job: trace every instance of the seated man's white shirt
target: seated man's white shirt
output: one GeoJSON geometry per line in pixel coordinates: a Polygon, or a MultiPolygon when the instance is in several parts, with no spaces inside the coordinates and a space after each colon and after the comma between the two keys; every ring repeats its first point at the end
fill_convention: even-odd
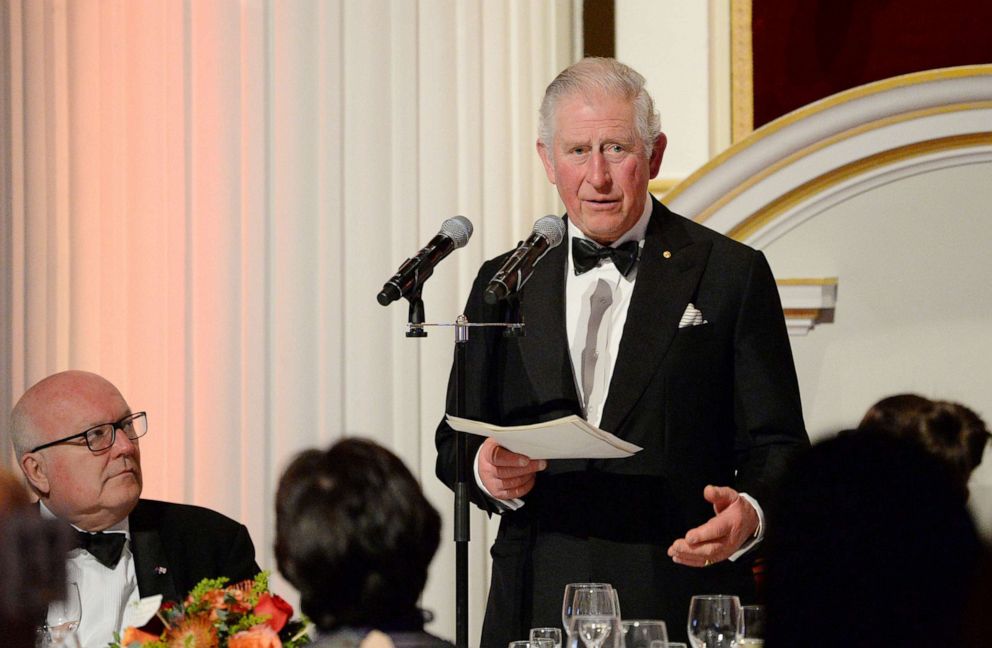
{"type": "MultiPolygon", "coordinates": [[[[130,537],[128,519],[126,518],[104,532],[123,532],[127,538],[120,560],[113,569],[106,567],[87,551],[79,548],[74,549],[68,553],[66,569],[67,581],[78,586],[82,613],[77,633],[82,648],[104,648],[113,640],[115,632],[123,632],[123,628],[133,624],[125,617],[125,610],[129,603],[137,601],[139,597],[134,559],[130,549],[130,537]]],[[[40,508],[43,518],[56,518],[42,503],[40,508]]]]}

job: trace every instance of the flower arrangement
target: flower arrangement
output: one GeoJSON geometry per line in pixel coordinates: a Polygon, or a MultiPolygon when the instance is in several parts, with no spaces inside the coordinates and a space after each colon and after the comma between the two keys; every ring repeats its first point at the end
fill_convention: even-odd
{"type": "Polygon", "coordinates": [[[267,572],[262,572],[253,579],[230,585],[227,578],[204,579],[192,590],[183,603],[163,602],[156,615],[163,627],[159,636],[130,626],[109,648],[295,648],[311,643],[307,631],[309,624],[306,619],[291,620],[293,609],[282,597],[269,593],[267,572]]]}

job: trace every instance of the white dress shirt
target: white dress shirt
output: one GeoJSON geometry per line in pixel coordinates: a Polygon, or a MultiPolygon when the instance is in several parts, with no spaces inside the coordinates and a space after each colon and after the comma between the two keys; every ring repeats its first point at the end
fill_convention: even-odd
{"type": "MultiPolygon", "coordinates": [[[[567,241],[562,242],[568,245],[565,282],[565,303],[566,325],[574,381],[587,421],[598,428],[607,398],[636,279],[639,262],[625,278],[609,259],[601,260],[597,266],[580,275],[575,275],[571,252],[572,238],[588,238],[576,227],[569,222],[567,241]],[[597,344],[598,353],[591,394],[582,394],[581,355],[586,342],[585,333],[588,327],[590,312],[590,297],[601,279],[611,286],[613,300],[605,313],[598,331],[597,344]]],[[[638,241],[642,249],[653,206],[652,200],[648,195],[641,218],[610,247],[616,247],[629,241],[638,241]]],[[[757,537],[745,543],[730,559],[736,560],[764,537],[764,514],[756,500],[745,493],[741,493],[752,505],[758,514],[759,522],[757,537]]],[[[506,509],[515,510],[525,505],[522,499],[505,500],[494,498],[482,482],[479,475],[477,454],[473,463],[476,482],[484,493],[506,509]]]]}
{"type": "MultiPolygon", "coordinates": [[[[112,641],[115,632],[123,632],[123,628],[131,624],[125,617],[126,606],[139,598],[134,560],[130,548],[130,536],[128,519],[126,518],[104,531],[124,533],[127,538],[120,560],[113,569],[106,567],[87,551],[79,548],[74,549],[68,553],[66,573],[68,583],[75,583],[78,588],[82,612],[77,634],[82,648],[104,648],[112,641]]],[[[56,518],[41,502],[40,507],[41,515],[46,518],[56,518]]]]}

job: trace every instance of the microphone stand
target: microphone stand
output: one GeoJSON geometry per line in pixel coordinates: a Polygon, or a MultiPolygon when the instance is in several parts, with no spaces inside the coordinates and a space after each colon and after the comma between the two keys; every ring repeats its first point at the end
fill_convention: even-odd
{"type": "MultiPolygon", "coordinates": [[[[455,430],[456,452],[456,477],[454,487],[454,539],[456,546],[456,648],[468,648],[468,545],[470,541],[470,518],[469,499],[467,433],[455,430]]],[[[470,327],[503,327],[505,334],[523,335],[523,322],[481,323],[470,323],[464,314],[459,315],[453,323],[425,323],[423,304],[419,288],[407,297],[410,302],[409,314],[406,337],[426,337],[427,333],[424,328],[430,326],[453,326],[455,330],[455,345],[453,377],[454,381],[455,405],[453,415],[460,417],[465,416],[465,377],[467,345],[470,327]]],[[[511,311],[515,316],[519,316],[519,300],[511,311]]]]}

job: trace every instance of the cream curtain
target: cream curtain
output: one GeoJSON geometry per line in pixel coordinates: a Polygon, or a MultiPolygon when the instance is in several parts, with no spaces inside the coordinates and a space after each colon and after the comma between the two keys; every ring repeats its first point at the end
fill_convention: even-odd
{"type": "MultiPolygon", "coordinates": [[[[463,0],[240,0],[5,0],[0,5],[0,188],[3,192],[0,283],[0,404],[5,412],[30,383],[70,366],[97,371],[116,383],[134,408],[149,411],[150,433],[142,442],[146,496],[211,506],[248,524],[264,567],[273,569],[273,497],[278,474],[295,451],[349,435],[372,437],[402,455],[447,520],[441,549],[424,600],[437,613],[436,631],[454,636],[450,494],[434,477],[433,429],[441,414],[452,345],[450,333],[434,330],[425,341],[404,338],[405,303],[383,310],[373,296],[399,263],[432,236],[445,218],[461,212],[475,223],[475,238],[440,267],[425,290],[428,320],[450,320],[459,312],[478,264],[521,239],[538,216],[560,209],[535,156],[536,110],[544,85],[574,58],[572,0],[542,2],[463,0]]],[[[477,513],[473,523],[472,637],[477,637],[484,601],[489,524],[477,513]]]]}

